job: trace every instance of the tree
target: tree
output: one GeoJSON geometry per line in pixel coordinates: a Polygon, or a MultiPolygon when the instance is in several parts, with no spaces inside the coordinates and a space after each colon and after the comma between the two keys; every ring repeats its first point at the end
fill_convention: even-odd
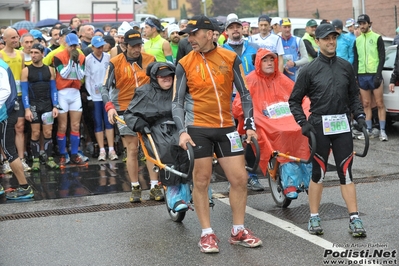
{"type": "Polygon", "coordinates": [[[187,13],[186,7],[184,3],[180,9],[180,19],[186,19],[188,18],[187,13]]]}
{"type": "Polygon", "coordinates": [[[188,8],[187,11],[193,15],[196,15],[201,14],[201,9],[202,1],[200,0],[186,0],[188,1],[186,2],[191,4],[191,8],[188,8]]]}
{"type": "MultiPolygon", "coordinates": [[[[234,13],[236,12],[236,8],[239,4],[239,1],[241,0],[228,0],[230,1],[222,0],[213,0],[213,5],[211,11],[212,12],[214,16],[224,15],[228,15],[230,13],[234,13]]],[[[247,2],[249,1],[247,0],[246,0],[247,2]]]]}
{"type": "Polygon", "coordinates": [[[250,0],[252,1],[244,0],[237,0],[239,1],[239,3],[236,7],[235,11],[239,18],[240,17],[247,17],[258,16],[264,13],[268,14],[269,15],[273,15],[273,16],[278,14],[278,5],[277,0],[250,0]]]}
{"type": "Polygon", "coordinates": [[[164,13],[165,9],[160,0],[147,0],[147,9],[148,13],[152,14],[160,18],[165,17],[166,17],[166,14],[164,13]]]}

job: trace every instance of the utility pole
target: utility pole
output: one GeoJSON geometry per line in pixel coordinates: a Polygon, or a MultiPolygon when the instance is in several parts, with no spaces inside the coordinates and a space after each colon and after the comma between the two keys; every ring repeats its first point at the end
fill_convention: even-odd
{"type": "Polygon", "coordinates": [[[204,5],[204,16],[207,16],[206,5],[206,0],[202,0],[202,1],[204,5]]]}

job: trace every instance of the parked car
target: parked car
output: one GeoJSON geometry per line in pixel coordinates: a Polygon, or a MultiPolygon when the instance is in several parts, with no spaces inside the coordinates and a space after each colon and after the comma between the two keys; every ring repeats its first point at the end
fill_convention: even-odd
{"type": "Polygon", "coordinates": [[[392,46],[394,38],[382,36],[382,38],[384,42],[385,47],[386,49],[390,46],[392,46]]]}
{"type": "Polygon", "coordinates": [[[395,61],[397,50],[397,45],[390,45],[386,50],[386,54],[385,61],[382,73],[384,83],[383,86],[383,98],[387,113],[387,121],[399,121],[399,84],[396,84],[394,93],[389,92],[389,85],[392,72],[393,72],[395,61]]]}

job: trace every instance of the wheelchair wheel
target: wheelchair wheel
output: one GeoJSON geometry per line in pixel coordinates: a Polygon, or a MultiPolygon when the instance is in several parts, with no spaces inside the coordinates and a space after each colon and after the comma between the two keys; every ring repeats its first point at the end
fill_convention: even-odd
{"type": "Polygon", "coordinates": [[[167,210],[172,221],[177,222],[182,222],[185,217],[186,213],[186,211],[182,212],[176,212],[169,208],[168,204],[167,203],[166,186],[164,186],[164,194],[165,202],[167,209],[167,210]]]}
{"type": "MultiPolygon", "coordinates": [[[[269,185],[273,199],[278,207],[285,208],[287,208],[290,204],[292,200],[287,198],[284,194],[281,182],[280,175],[279,171],[276,172],[276,180],[273,179],[270,175],[268,171],[267,170],[266,176],[268,180],[269,184],[269,185]]],[[[273,157],[272,162],[273,168],[274,166],[276,161],[275,157],[274,159],[273,157]]]]}

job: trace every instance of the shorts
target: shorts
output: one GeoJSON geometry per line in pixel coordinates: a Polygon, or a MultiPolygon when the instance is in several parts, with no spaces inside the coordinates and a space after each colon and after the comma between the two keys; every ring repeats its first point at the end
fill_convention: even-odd
{"type": "Polygon", "coordinates": [[[66,113],[69,111],[77,111],[82,112],[82,104],[80,92],[78,89],[72,88],[67,88],[58,91],[58,98],[59,104],[61,108],[58,113],[66,113]]]}
{"type": "Polygon", "coordinates": [[[375,89],[374,84],[374,74],[369,74],[371,75],[359,75],[358,78],[358,83],[360,88],[364,90],[373,90],[375,89]]]}
{"type": "Polygon", "coordinates": [[[103,101],[93,101],[94,106],[93,110],[94,124],[94,131],[95,133],[104,131],[104,129],[103,124],[105,127],[105,129],[113,129],[113,125],[110,124],[108,120],[107,112],[105,110],[104,106],[103,101]]]}
{"type": "Polygon", "coordinates": [[[23,118],[25,117],[25,113],[24,106],[22,101],[22,97],[20,96],[18,96],[17,100],[19,105],[19,108],[20,109],[16,110],[17,117],[20,118],[22,117],[23,118]]]}
{"type": "MultiPolygon", "coordinates": [[[[128,135],[131,136],[137,136],[137,133],[131,130],[129,127],[118,122],[117,121],[117,125],[119,132],[120,136],[124,136],[128,135]]],[[[123,115],[119,115],[120,118],[124,120],[123,115]]]]}
{"type": "Polygon", "coordinates": [[[53,107],[52,106],[52,102],[31,102],[30,107],[31,113],[32,111],[33,118],[31,123],[34,124],[34,123],[38,123],[42,124],[43,123],[42,118],[42,114],[49,112],[52,112],[53,107]]]}
{"type": "Polygon", "coordinates": [[[241,139],[237,132],[235,127],[221,128],[214,128],[192,127],[188,127],[187,132],[190,136],[193,141],[196,145],[194,148],[194,155],[195,159],[208,157],[212,157],[214,152],[216,154],[217,158],[230,157],[244,154],[244,148],[243,150],[241,139]],[[239,138],[230,139],[226,134],[236,133],[239,138]]]}

